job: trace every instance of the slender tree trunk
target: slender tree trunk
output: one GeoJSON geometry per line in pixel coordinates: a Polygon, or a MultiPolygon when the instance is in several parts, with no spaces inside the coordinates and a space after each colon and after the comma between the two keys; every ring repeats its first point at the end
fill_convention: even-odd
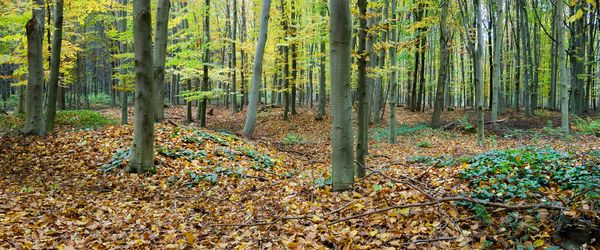
{"type": "Polygon", "coordinates": [[[351,188],[354,178],[352,119],[351,76],[351,49],[352,25],[349,1],[329,0],[330,16],[330,59],[331,91],[333,120],[332,135],[332,175],[333,191],[342,191],[351,188]]]}
{"type": "Polygon", "coordinates": [[[64,0],[56,0],[54,20],[54,35],[52,45],[50,69],[50,77],[48,85],[48,102],[46,107],[44,132],[47,133],[53,130],[56,113],[57,95],[59,78],[60,72],[59,73],[60,65],[60,59],[62,44],[62,36],[63,14],[64,0]]]}
{"type": "Polygon", "coordinates": [[[155,110],[154,119],[158,122],[164,120],[164,98],[165,72],[166,52],[168,40],[168,28],[169,12],[171,5],[169,0],[158,0],[157,9],[155,40],[153,55],[154,59],[154,86],[155,110]]]}
{"type": "Polygon", "coordinates": [[[43,87],[44,83],[43,54],[43,47],[45,13],[43,0],[35,0],[33,6],[32,17],[26,24],[27,43],[28,79],[26,101],[26,119],[23,133],[26,135],[44,135],[43,124],[43,87]]]}
{"type": "Polygon", "coordinates": [[[449,0],[441,0],[440,25],[440,54],[439,63],[440,67],[439,72],[436,93],[434,109],[432,117],[431,126],[435,128],[440,127],[441,123],[441,115],[443,108],[444,100],[444,96],[445,86],[447,82],[447,78],[448,70],[450,64],[449,51],[449,45],[450,39],[448,30],[447,25],[447,20],[449,4],[449,0]]]}
{"type": "MultiPolygon", "coordinates": [[[[209,81],[209,73],[210,53],[210,0],[205,0],[204,25],[204,54],[203,77],[201,91],[208,91],[209,81]]],[[[203,98],[199,101],[200,103],[198,113],[198,122],[201,127],[206,127],[206,112],[208,103],[207,98],[203,98]]]]}
{"type": "Polygon", "coordinates": [[[271,0],[263,0],[260,15],[260,27],[257,45],[254,60],[253,75],[247,115],[244,128],[244,133],[246,137],[252,137],[256,122],[257,111],[258,101],[259,103],[261,85],[260,78],[262,73],[264,52],[267,40],[269,15],[271,0]]]}
{"type": "MultiPolygon", "coordinates": [[[[558,66],[557,65],[557,47],[556,43],[552,40],[551,47],[551,62],[550,67],[551,67],[550,85],[548,95],[548,102],[549,100],[548,107],[552,110],[556,110],[556,104],[557,70],[558,66]]],[[[554,7],[553,12],[552,33],[551,33],[553,37],[556,37],[557,31],[557,24],[556,19],[557,21],[556,12],[556,7],[554,7]]]]}
{"type": "Polygon", "coordinates": [[[389,91],[391,95],[390,100],[389,109],[390,107],[389,124],[389,137],[388,141],[391,145],[396,143],[396,112],[398,92],[398,83],[396,65],[397,58],[396,57],[397,29],[396,28],[397,23],[396,4],[396,0],[392,0],[391,13],[391,22],[390,39],[393,44],[389,49],[390,57],[390,65],[393,70],[392,73],[389,85],[390,86],[389,91]]]}
{"type": "Polygon", "coordinates": [[[503,36],[503,8],[504,0],[495,0],[495,5],[496,11],[494,32],[493,57],[493,64],[494,62],[493,71],[493,79],[492,83],[493,87],[492,98],[492,108],[491,121],[495,124],[497,120],[499,111],[500,94],[501,78],[501,74],[502,68],[501,61],[503,54],[502,50],[503,46],[502,42],[503,36]]]}
{"type": "Polygon", "coordinates": [[[361,178],[365,176],[366,172],[364,167],[366,163],[366,157],[368,153],[368,137],[369,115],[369,100],[367,72],[367,60],[368,52],[366,47],[367,43],[367,10],[368,0],[358,0],[357,5],[359,10],[358,51],[359,57],[357,62],[358,64],[358,87],[357,91],[358,107],[358,112],[357,116],[358,124],[358,132],[356,150],[356,161],[358,162],[356,171],[356,175],[361,178]]]}
{"type": "Polygon", "coordinates": [[[236,53],[236,46],[237,24],[237,0],[233,0],[233,22],[231,26],[232,28],[231,39],[232,37],[231,48],[231,65],[232,77],[231,81],[232,89],[232,112],[237,114],[238,110],[237,96],[238,94],[236,89],[237,81],[236,76],[237,72],[236,53]]]}
{"type": "Polygon", "coordinates": [[[155,99],[153,99],[153,65],[151,35],[152,32],[150,0],[134,0],[134,34],[135,68],[136,77],[135,88],[135,119],[133,141],[130,160],[125,172],[134,173],[155,173],[156,169],[154,165],[154,113],[155,99]]]}
{"type": "MultiPolygon", "coordinates": [[[[326,47],[325,40],[322,36],[320,46],[320,65],[319,74],[320,74],[319,81],[319,104],[317,116],[317,120],[321,120],[325,116],[326,102],[327,95],[326,88],[326,47]]],[[[327,14],[326,11],[326,6],[322,6],[321,13],[321,19],[325,19],[327,14]]],[[[322,29],[321,34],[324,32],[325,28],[322,29]]]]}
{"type": "Polygon", "coordinates": [[[484,129],[485,131],[484,114],[483,81],[482,70],[482,55],[483,49],[482,12],[482,8],[480,0],[474,0],[474,4],[476,9],[475,18],[477,32],[476,37],[476,46],[474,55],[475,79],[475,93],[477,116],[477,135],[478,133],[477,141],[479,146],[484,147],[484,129]]]}
{"type": "Polygon", "coordinates": [[[556,7],[557,11],[556,15],[557,33],[556,39],[557,41],[557,50],[558,54],[557,59],[557,63],[559,68],[559,72],[561,88],[560,94],[561,104],[561,123],[562,129],[565,133],[569,133],[569,85],[568,74],[566,66],[566,54],[564,40],[564,36],[566,28],[564,24],[564,1],[556,1],[556,7]]]}

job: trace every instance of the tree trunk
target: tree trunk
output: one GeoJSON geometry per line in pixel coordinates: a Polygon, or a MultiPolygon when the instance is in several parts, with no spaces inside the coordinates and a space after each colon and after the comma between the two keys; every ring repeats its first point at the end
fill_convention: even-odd
{"type": "Polygon", "coordinates": [[[50,69],[50,77],[48,85],[48,99],[45,116],[45,124],[44,131],[47,133],[53,130],[56,113],[57,96],[59,76],[61,48],[62,46],[62,36],[63,14],[64,0],[56,0],[54,20],[54,35],[52,45],[50,69]]]}
{"type": "Polygon", "coordinates": [[[45,13],[43,0],[35,0],[33,5],[32,18],[26,23],[27,45],[28,79],[26,101],[26,119],[23,133],[26,135],[44,135],[43,124],[43,91],[44,77],[43,47],[45,13]]]}
{"type": "Polygon", "coordinates": [[[503,45],[502,41],[503,37],[503,6],[504,0],[495,0],[496,15],[495,19],[493,53],[493,78],[492,83],[493,87],[492,98],[492,109],[491,120],[494,125],[498,118],[500,93],[501,79],[501,72],[502,68],[501,61],[503,53],[502,52],[503,45]]]}
{"type": "Polygon", "coordinates": [[[133,141],[131,152],[130,160],[126,169],[127,173],[155,173],[156,169],[154,165],[154,111],[155,99],[153,99],[153,61],[151,37],[152,30],[150,0],[134,0],[133,10],[134,18],[134,35],[135,69],[136,76],[135,87],[135,119],[133,141]]]}
{"type": "Polygon", "coordinates": [[[329,0],[330,14],[330,62],[331,90],[333,122],[332,133],[332,185],[334,191],[342,191],[351,188],[354,178],[352,118],[351,77],[351,50],[352,24],[349,1],[329,0]]]}
{"type": "Polygon", "coordinates": [[[263,65],[263,58],[267,40],[268,30],[269,15],[271,0],[263,0],[260,15],[260,27],[257,45],[254,60],[253,75],[247,115],[244,128],[244,133],[246,137],[252,137],[256,122],[257,112],[257,108],[260,96],[261,82],[261,77],[263,65]]]}
{"type": "Polygon", "coordinates": [[[557,1],[556,4],[557,13],[556,14],[557,33],[556,37],[557,43],[557,50],[558,54],[557,59],[557,63],[559,68],[559,72],[561,88],[560,92],[561,108],[561,123],[562,129],[565,133],[569,133],[569,85],[568,74],[566,66],[566,54],[564,40],[564,36],[566,28],[564,24],[564,1],[557,1]]]}
{"type": "Polygon", "coordinates": [[[391,13],[391,22],[390,38],[392,45],[389,50],[390,56],[390,65],[393,70],[389,85],[390,86],[389,91],[391,95],[390,100],[389,109],[390,107],[389,124],[389,137],[388,141],[391,145],[396,143],[396,113],[398,90],[398,83],[396,65],[397,57],[396,59],[397,33],[396,29],[397,23],[396,4],[396,0],[392,0],[391,13]]]}
{"type": "Polygon", "coordinates": [[[358,130],[356,149],[356,161],[358,162],[356,170],[356,175],[361,178],[365,176],[366,172],[364,167],[366,163],[366,157],[368,153],[368,137],[369,115],[369,100],[367,72],[367,60],[368,52],[366,47],[367,33],[367,10],[368,0],[358,0],[357,5],[359,11],[358,50],[357,52],[359,56],[357,63],[358,63],[358,73],[357,96],[358,106],[357,110],[358,130]]]}
{"type": "Polygon", "coordinates": [[[482,64],[483,41],[482,20],[482,8],[480,0],[474,0],[474,4],[476,9],[475,18],[476,27],[477,31],[476,38],[476,46],[474,55],[475,79],[475,93],[477,116],[478,117],[477,122],[477,141],[479,146],[483,147],[484,143],[484,129],[485,131],[484,122],[484,109],[483,87],[482,64]]]}
{"type": "Polygon", "coordinates": [[[439,63],[440,67],[439,72],[435,100],[434,109],[432,117],[431,126],[435,128],[440,127],[441,123],[441,114],[443,109],[444,103],[444,97],[445,87],[447,80],[448,69],[450,64],[449,55],[449,46],[450,38],[448,33],[447,22],[449,0],[441,0],[440,25],[440,54],[439,63]]]}
{"type": "Polygon", "coordinates": [[[237,114],[238,110],[237,97],[238,94],[236,89],[237,81],[236,76],[237,72],[236,53],[236,47],[237,25],[237,0],[233,0],[233,22],[231,26],[232,27],[231,38],[231,65],[232,77],[231,81],[232,89],[232,101],[231,99],[232,107],[232,112],[237,114]]]}
{"type": "Polygon", "coordinates": [[[155,41],[153,54],[154,60],[154,93],[155,105],[154,120],[158,122],[164,120],[164,96],[165,74],[166,51],[168,40],[168,25],[170,4],[170,0],[158,0],[156,22],[155,41]]]}
{"type": "MultiPolygon", "coordinates": [[[[325,39],[321,36],[320,51],[321,55],[320,56],[320,66],[319,75],[320,73],[319,82],[319,104],[317,116],[317,120],[321,120],[325,116],[326,102],[327,95],[326,90],[326,48],[325,39]]],[[[326,11],[326,6],[322,6],[321,13],[321,19],[325,19],[327,14],[326,11]]],[[[324,32],[325,28],[322,29],[321,34],[324,32]]]]}
{"type": "MultiPolygon", "coordinates": [[[[210,0],[205,0],[204,32],[204,52],[203,79],[201,89],[201,91],[208,91],[209,81],[209,73],[210,53],[210,0]]],[[[198,122],[201,127],[206,127],[206,111],[208,102],[206,97],[199,100],[200,103],[198,113],[198,122]]]]}

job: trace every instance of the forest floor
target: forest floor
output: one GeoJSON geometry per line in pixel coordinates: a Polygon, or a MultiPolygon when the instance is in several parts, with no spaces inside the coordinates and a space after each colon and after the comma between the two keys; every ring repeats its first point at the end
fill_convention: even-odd
{"type": "MultiPolygon", "coordinates": [[[[502,122],[487,131],[485,147],[476,147],[476,136],[466,118],[472,112],[454,111],[444,113],[445,124],[454,123],[445,130],[425,128],[431,113],[414,113],[398,108],[399,135],[397,144],[388,145],[386,127],[371,127],[370,154],[366,161],[370,171],[366,178],[358,180],[351,191],[336,193],[331,191],[329,183],[331,116],[319,121],[312,110],[302,108],[287,121],[282,120],[282,108],[263,109],[259,114],[255,135],[251,141],[239,137],[244,121],[244,112],[234,114],[223,108],[216,108],[208,118],[208,129],[196,129],[193,124],[185,124],[185,108],[179,106],[167,109],[167,121],[156,126],[156,163],[159,174],[148,176],[123,173],[132,136],[132,126],[110,125],[94,129],[65,129],[44,137],[24,137],[12,132],[0,137],[0,248],[110,248],[121,247],[154,249],[209,248],[348,248],[431,249],[516,248],[545,249],[561,243],[559,218],[589,217],[597,229],[598,212],[594,202],[576,200],[582,194],[552,186],[540,187],[539,191],[552,201],[570,201],[561,212],[551,208],[512,209],[530,204],[531,200],[497,206],[471,206],[459,201],[441,202],[441,197],[464,197],[475,189],[462,176],[472,157],[488,151],[531,146],[573,152],[585,158],[588,150],[600,150],[600,139],[593,135],[560,135],[548,123],[559,124],[558,113],[539,111],[534,117],[526,118],[519,112],[508,112],[501,117],[502,122]]],[[[101,110],[107,116],[117,120],[120,116],[117,109],[101,110]]]]}

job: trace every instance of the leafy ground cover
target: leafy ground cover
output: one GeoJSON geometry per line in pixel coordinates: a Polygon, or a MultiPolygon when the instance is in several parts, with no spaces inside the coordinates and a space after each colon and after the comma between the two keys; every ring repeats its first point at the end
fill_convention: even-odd
{"type": "MultiPolygon", "coordinates": [[[[597,156],[600,143],[593,135],[576,135],[570,139],[543,135],[543,125],[539,126],[540,137],[498,137],[488,139],[485,148],[475,147],[475,134],[426,129],[401,135],[396,146],[374,140],[370,144],[371,154],[368,158],[369,176],[356,182],[353,191],[333,193],[328,186],[330,141],[329,134],[331,116],[316,122],[312,111],[302,109],[288,121],[282,121],[280,110],[260,113],[256,137],[250,141],[224,131],[239,131],[244,116],[216,108],[213,116],[209,117],[209,130],[168,123],[158,125],[156,131],[156,161],[158,173],[152,176],[124,174],[132,131],[130,126],[109,125],[92,130],[73,130],[59,132],[43,137],[2,136],[0,155],[0,247],[33,248],[62,248],[68,246],[92,248],[154,248],[169,249],[192,248],[324,248],[468,249],[479,248],[502,249],[552,249],[563,243],[561,219],[585,218],[592,224],[599,213],[592,186],[578,187],[580,178],[597,178],[597,156]],[[425,194],[438,198],[464,196],[515,206],[526,204],[542,204],[565,206],[564,210],[539,207],[516,209],[476,204],[462,200],[435,202],[425,194]],[[528,188],[524,199],[519,192],[509,193],[513,185],[524,185],[528,188]],[[494,192],[484,193],[486,186],[494,187],[494,192]],[[428,142],[428,148],[416,144],[424,141],[428,142]]],[[[399,110],[399,118],[409,127],[426,122],[428,114],[413,114],[399,110]]],[[[182,125],[182,106],[168,110],[168,120],[182,125]]],[[[117,110],[104,110],[103,114],[117,119],[117,110]]],[[[450,119],[460,119],[465,113],[453,112],[450,119]]],[[[595,179],[584,179],[587,184],[595,179]]]]}

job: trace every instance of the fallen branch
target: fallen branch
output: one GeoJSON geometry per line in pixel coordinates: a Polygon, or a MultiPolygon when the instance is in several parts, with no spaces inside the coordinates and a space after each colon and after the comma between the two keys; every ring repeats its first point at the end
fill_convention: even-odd
{"type": "Polygon", "coordinates": [[[504,208],[510,210],[518,210],[536,208],[543,208],[555,210],[562,210],[566,209],[566,207],[543,204],[532,204],[510,205],[502,203],[488,202],[483,200],[460,196],[456,196],[454,197],[448,197],[432,200],[434,201],[420,203],[402,204],[392,206],[374,210],[367,212],[346,217],[332,222],[327,225],[331,225],[339,223],[345,221],[357,218],[368,216],[374,214],[385,212],[394,209],[399,209],[415,207],[419,207],[430,206],[446,202],[463,201],[470,202],[486,206],[490,206],[504,208]]]}
{"type": "MultiPolygon", "coordinates": [[[[407,181],[394,178],[387,175],[381,172],[371,168],[363,166],[362,164],[356,161],[355,162],[356,164],[362,167],[387,179],[394,182],[404,184],[418,191],[430,199],[433,200],[436,198],[421,188],[407,181]]],[[[418,184],[422,185],[424,184],[411,178],[407,176],[402,177],[404,178],[418,184]]]]}
{"type": "Polygon", "coordinates": [[[427,243],[441,241],[448,241],[455,240],[458,238],[456,237],[443,237],[441,238],[428,239],[422,240],[417,240],[412,242],[408,242],[404,244],[406,245],[416,244],[427,243]]]}

